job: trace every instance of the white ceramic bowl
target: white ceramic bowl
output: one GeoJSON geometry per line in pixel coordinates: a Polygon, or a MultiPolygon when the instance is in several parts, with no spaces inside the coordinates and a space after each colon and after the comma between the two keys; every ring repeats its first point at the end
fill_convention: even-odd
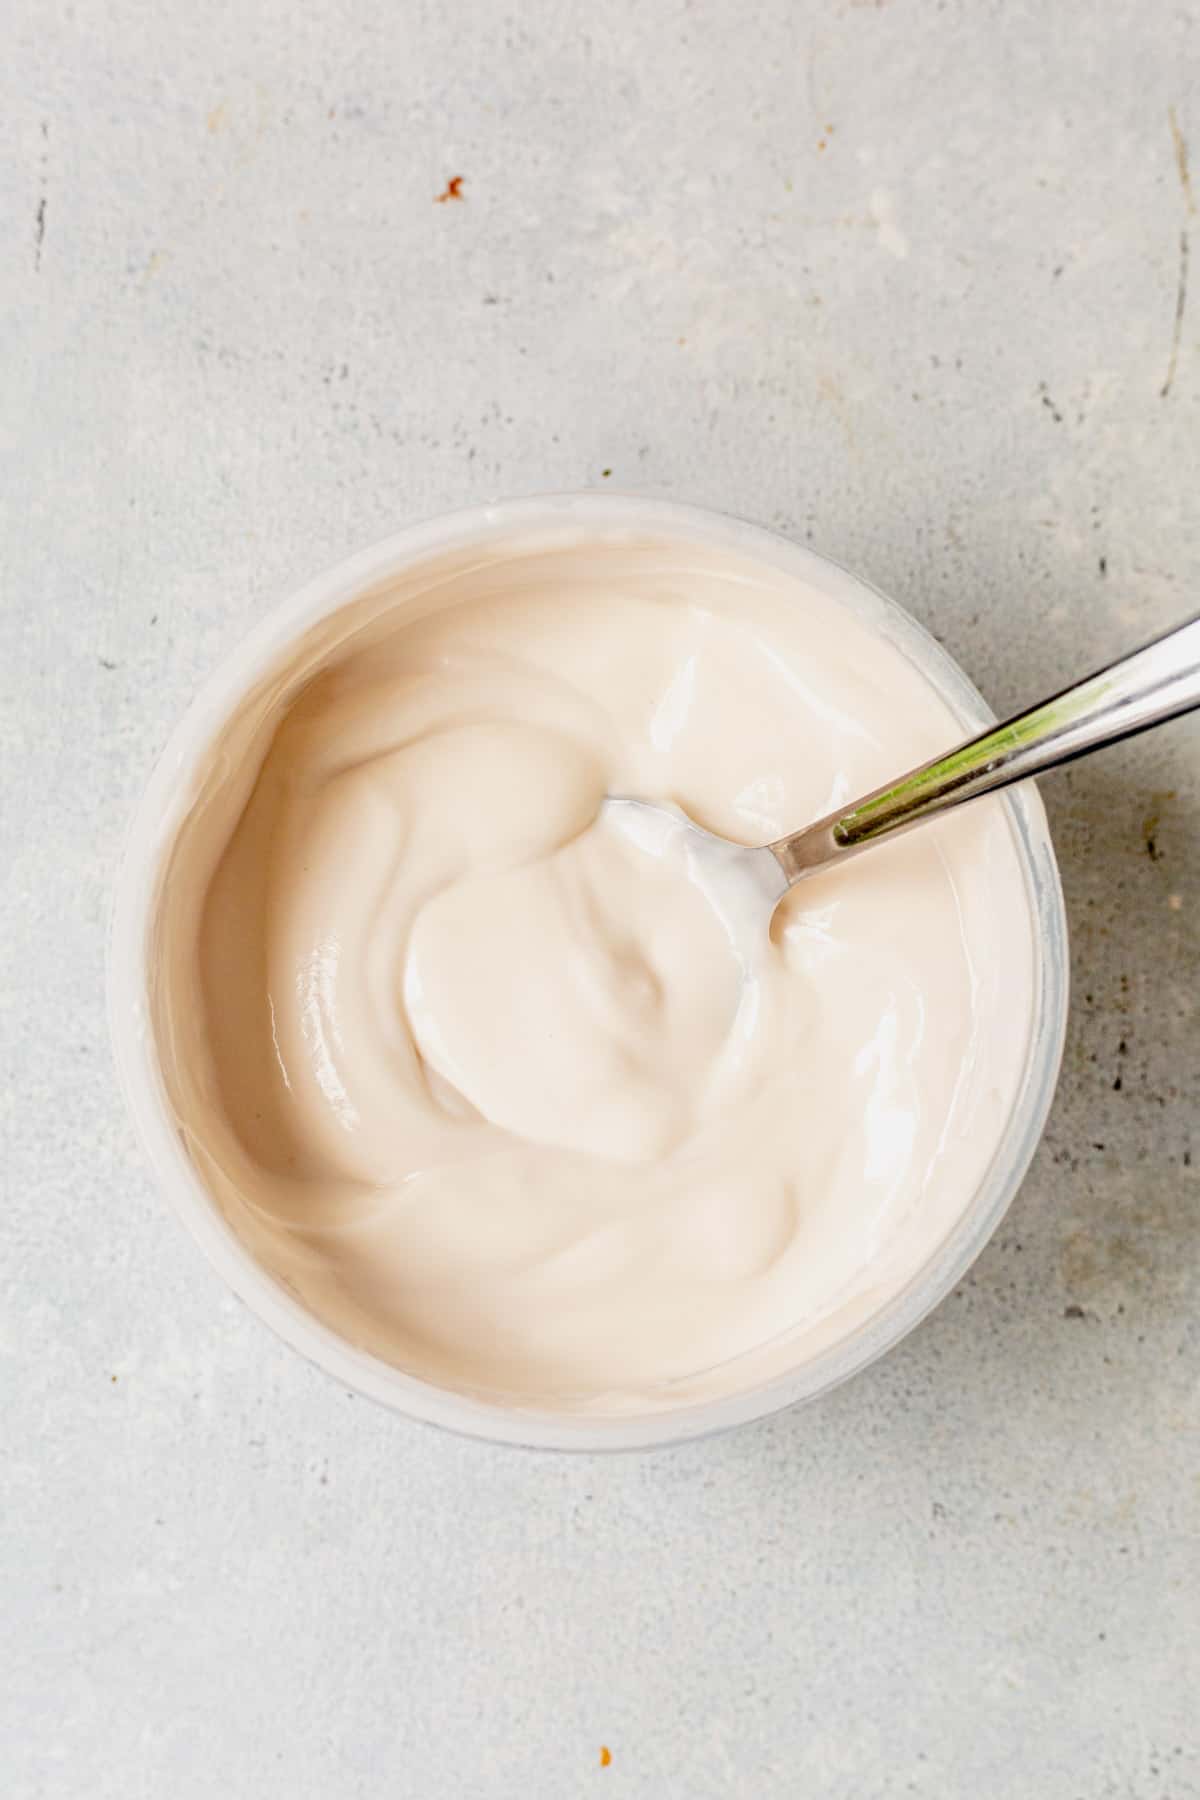
{"type": "Polygon", "coordinates": [[[116,888],[109,965],[110,1020],[118,1068],[144,1149],[181,1218],[234,1291],[285,1340],[344,1384],[411,1417],[498,1442],[537,1447],[596,1451],[667,1445],[745,1422],[822,1393],[862,1369],[898,1341],[950,1290],[986,1244],[1016,1193],[1041,1135],[1057,1079],[1066,1021],[1068,982],[1066,931],[1059,878],[1042,806],[1031,784],[1011,791],[1005,801],[1022,868],[1033,926],[1035,990],[1028,1059],[1007,1125],[983,1180],[963,1201],[958,1223],[909,1284],[843,1340],[785,1373],[714,1399],[639,1417],[594,1417],[501,1407],[433,1386],[360,1351],[315,1318],[254,1260],[215,1206],[185,1150],[169,1107],[149,1023],[148,978],[152,919],[164,857],[187,808],[197,766],[241,699],[304,631],[375,584],[431,554],[538,530],[640,531],[711,546],[757,560],[817,586],[888,639],[922,672],[969,733],[994,718],[957,665],[909,615],[846,571],[783,538],[738,520],[691,507],[615,494],[585,493],[516,500],[462,512],[408,528],[318,578],[270,614],[204,686],[169,741],[136,813],[116,888]]]}

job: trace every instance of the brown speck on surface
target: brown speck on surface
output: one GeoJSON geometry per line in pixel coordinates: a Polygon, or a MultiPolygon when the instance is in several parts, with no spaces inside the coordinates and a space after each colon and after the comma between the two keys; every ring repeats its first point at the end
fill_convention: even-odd
{"type": "Polygon", "coordinates": [[[1159,860],[1161,854],[1157,844],[1157,836],[1163,813],[1167,804],[1176,798],[1175,790],[1165,790],[1151,794],[1150,798],[1152,810],[1145,815],[1142,822],[1141,831],[1146,853],[1153,862],[1159,860]]]}
{"type": "Polygon", "coordinates": [[[1082,1319],[1086,1316],[1082,1306],[1073,1303],[1065,1307],[1063,1315],[1065,1319],[1082,1319]]]}
{"type": "Polygon", "coordinates": [[[1063,423],[1063,415],[1051,397],[1044,382],[1039,384],[1039,394],[1042,406],[1049,411],[1054,422],[1058,424],[1063,423]]]}
{"type": "MultiPolygon", "coordinates": [[[[1176,374],[1186,308],[1189,258],[1189,236],[1185,225],[1179,233],[1179,257],[1175,307],[1167,369],[1160,391],[1160,399],[1168,396],[1176,374]]],[[[1174,105],[1168,107],[1168,122],[1175,154],[1178,177],[1184,205],[1184,219],[1196,216],[1196,207],[1191,183],[1188,146],[1179,125],[1174,105]]]]}
{"type": "Polygon", "coordinates": [[[1098,562],[1099,572],[1103,577],[1107,572],[1107,557],[1101,556],[1098,562]]]}
{"type": "Polygon", "coordinates": [[[444,204],[450,201],[460,201],[465,198],[462,189],[465,177],[461,176],[455,176],[448,179],[444,191],[435,197],[435,203],[444,204]]]}
{"type": "Polygon", "coordinates": [[[1175,307],[1170,348],[1166,373],[1160,391],[1160,398],[1164,399],[1169,395],[1177,369],[1187,297],[1188,270],[1190,249],[1188,233],[1184,228],[1179,235],[1179,261],[1175,307]]]}
{"type": "Polygon", "coordinates": [[[206,122],[208,133],[216,134],[221,128],[224,123],[226,115],[226,102],[222,101],[215,106],[207,115],[206,122]]]}
{"type": "Polygon", "coordinates": [[[818,141],[817,146],[816,146],[819,152],[823,152],[827,146],[826,140],[823,138],[818,141]]]}
{"type": "Polygon", "coordinates": [[[41,134],[43,145],[39,160],[41,178],[40,183],[41,191],[34,217],[34,233],[33,260],[35,272],[40,272],[41,263],[46,231],[47,197],[46,192],[48,151],[46,147],[49,141],[49,121],[44,119],[41,122],[41,134]]]}
{"type": "Polygon", "coordinates": [[[1173,893],[1168,896],[1167,901],[1168,908],[1173,911],[1181,911],[1183,902],[1182,894],[1173,893]]]}
{"type": "Polygon", "coordinates": [[[606,1767],[610,1766],[612,1759],[611,1752],[607,1746],[602,1745],[600,1748],[600,1767],[606,1767]]]}
{"type": "Polygon", "coordinates": [[[1172,104],[1168,109],[1168,121],[1175,152],[1178,175],[1187,213],[1191,216],[1195,216],[1196,208],[1191,184],[1188,147],[1179,125],[1175,108],[1172,104]]]}
{"type": "Polygon", "coordinates": [[[116,1374],[112,1374],[110,1378],[112,1384],[116,1384],[118,1380],[118,1376],[116,1374]]]}
{"type": "Polygon", "coordinates": [[[605,468],[602,472],[602,478],[607,479],[611,477],[612,473],[612,468],[605,468]]]}

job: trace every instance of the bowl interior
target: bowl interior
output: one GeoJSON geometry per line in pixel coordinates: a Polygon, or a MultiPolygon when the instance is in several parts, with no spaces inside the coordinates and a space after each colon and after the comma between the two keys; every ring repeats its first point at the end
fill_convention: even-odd
{"type": "Polygon", "coordinates": [[[211,1200],[181,1140],[167,1097],[149,1017],[150,937],[164,860],[187,807],[194,773],[220,728],[248,692],[307,628],[413,564],[451,549],[496,545],[512,534],[645,533],[741,555],[814,585],[895,646],[926,678],[968,733],[993,718],[964,673],[908,614],[846,571],[785,539],[734,519],[688,507],[613,494],[580,494],[510,502],[418,525],[338,566],[272,613],[207,683],[172,736],[135,815],[116,888],[109,965],[110,1018],[118,1069],[143,1144],[178,1213],[235,1292],[289,1343],[349,1386],[410,1416],[494,1441],[549,1448],[600,1450],[662,1445],[719,1430],[824,1392],[879,1356],[917,1323],[955,1283],[992,1234],[1020,1183],[1045,1125],[1061,1056],[1067,1005],[1066,931],[1058,873],[1041,802],[1032,786],[1008,791],[1004,803],[1031,911],[1034,966],[1033,1020],[1026,1066],[1006,1126],[986,1173],[949,1234],[909,1283],[843,1339],[771,1380],[750,1381],[717,1399],[630,1416],[559,1413],[496,1405],[423,1382],[356,1348],[316,1319],[254,1259],[211,1200]]]}

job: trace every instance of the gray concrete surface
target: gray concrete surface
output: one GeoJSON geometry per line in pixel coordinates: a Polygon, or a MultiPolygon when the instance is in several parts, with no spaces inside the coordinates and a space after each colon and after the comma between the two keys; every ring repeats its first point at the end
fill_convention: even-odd
{"type": "Polygon", "coordinates": [[[0,1790],[7,1800],[233,1800],[882,1797],[1177,1800],[1200,1793],[1199,1027],[1200,725],[1184,723],[1061,777],[1048,790],[1074,932],[1075,1003],[1062,1087],[1043,1150],[1007,1223],[960,1290],[887,1361],[814,1408],[671,1454],[602,1462],[489,1451],[392,1420],[307,1368],[225,1295],[154,1191],[114,1092],[101,1001],[107,895],[123,827],[155,752],[201,676],[292,583],[408,519],[495,494],[603,483],[719,504],[811,540],[908,603],[1004,707],[1168,624],[1199,604],[1200,178],[1200,12],[1169,0],[717,2],[277,0],[9,0],[0,81],[3,336],[0,899],[2,1152],[0,1790]]]}

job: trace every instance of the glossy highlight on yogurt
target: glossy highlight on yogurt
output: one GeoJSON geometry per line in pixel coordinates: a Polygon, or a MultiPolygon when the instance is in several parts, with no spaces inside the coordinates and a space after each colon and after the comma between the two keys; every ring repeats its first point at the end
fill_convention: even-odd
{"type": "Polygon", "coordinates": [[[189,1152],[232,1228],[302,1304],[355,1344],[429,1382],[519,1406],[650,1413],[745,1386],[833,1345],[914,1277],[956,1224],[1000,1140],[1021,1079],[1032,1018],[1033,946],[1018,854],[1002,801],[989,800],[793,889],[761,943],[749,944],[669,845],[633,843],[599,817],[606,793],[665,801],[729,839],[759,844],[807,822],[961,735],[950,711],[899,649],[827,596],[760,562],[686,541],[564,527],[430,558],[316,625],[224,725],[168,855],[156,913],[152,1012],[168,1093],[189,1152]]]}

